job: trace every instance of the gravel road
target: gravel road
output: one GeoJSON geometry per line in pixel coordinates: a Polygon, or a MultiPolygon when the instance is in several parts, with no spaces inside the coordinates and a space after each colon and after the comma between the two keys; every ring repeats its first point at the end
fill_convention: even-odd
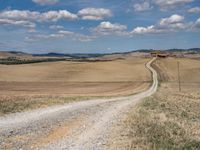
{"type": "Polygon", "coordinates": [[[67,149],[79,150],[92,149],[109,149],[107,140],[110,133],[109,132],[112,127],[121,121],[125,112],[127,112],[129,108],[133,106],[140,100],[151,95],[156,92],[158,84],[157,75],[156,71],[151,67],[151,63],[157,58],[153,58],[151,61],[146,64],[146,66],[152,73],[153,82],[151,86],[148,90],[138,94],[131,96],[122,97],[109,99],[99,99],[79,102],[63,105],[57,106],[25,112],[8,115],[0,118],[0,149],[14,149],[20,150],[40,149],[44,150],[67,149]]]}

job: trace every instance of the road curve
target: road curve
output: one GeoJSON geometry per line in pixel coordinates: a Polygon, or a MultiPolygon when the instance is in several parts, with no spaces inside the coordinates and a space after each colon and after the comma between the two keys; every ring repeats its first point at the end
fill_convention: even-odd
{"type": "Polygon", "coordinates": [[[157,58],[154,58],[145,65],[151,72],[153,81],[151,86],[148,90],[132,96],[121,97],[117,98],[107,99],[99,99],[87,101],[78,102],[64,105],[57,106],[25,112],[8,115],[4,117],[0,117],[0,149],[59,149],[71,149],[75,150],[90,149],[107,149],[107,139],[109,135],[109,132],[113,125],[117,124],[123,116],[124,112],[128,110],[132,106],[133,106],[140,100],[151,95],[156,92],[158,84],[157,75],[156,71],[151,67],[152,62],[157,58]]]}

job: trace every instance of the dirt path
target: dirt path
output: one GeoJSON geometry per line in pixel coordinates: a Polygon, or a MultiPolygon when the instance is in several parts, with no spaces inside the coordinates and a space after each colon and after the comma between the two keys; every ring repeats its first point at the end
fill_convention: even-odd
{"type": "Polygon", "coordinates": [[[153,82],[151,87],[147,91],[131,96],[109,99],[100,99],[88,101],[85,101],[58,106],[50,107],[45,109],[41,109],[28,112],[12,114],[4,117],[0,117],[0,149],[58,149],[108,149],[107,141],[109,134],[110,129],[120,121],[126,111],[140,100],[153,94],[157,89],[158,84],[157,75],[156,71],[151,67],[151,63],[155,60],[155,58],[146,64],[146,67],[152,72],[153,82]]]}

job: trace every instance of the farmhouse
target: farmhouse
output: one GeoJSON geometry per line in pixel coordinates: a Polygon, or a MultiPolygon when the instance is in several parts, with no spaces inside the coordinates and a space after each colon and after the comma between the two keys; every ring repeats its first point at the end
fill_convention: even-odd
{"type": "Polygon", "coordinates": [[[169,56],[169,54],[165,52],[161,51],[157,50],[159,51],[155,51],[151,52],[151,56],[156,57],[158,57],[165,58],[169,56]]]}

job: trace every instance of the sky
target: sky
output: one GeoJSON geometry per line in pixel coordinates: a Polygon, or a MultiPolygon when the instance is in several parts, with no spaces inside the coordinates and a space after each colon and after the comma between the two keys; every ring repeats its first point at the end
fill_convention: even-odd
{"type": "Polygon", "coordinates": [[[103,53],[122,52],[140,49],[159,49],[182,48],[193,48],[200,47],[200,0],[0,0],[0,51],[21,51],[31,53],[45,53],[49,52],[68,53],[103,53]]]}

